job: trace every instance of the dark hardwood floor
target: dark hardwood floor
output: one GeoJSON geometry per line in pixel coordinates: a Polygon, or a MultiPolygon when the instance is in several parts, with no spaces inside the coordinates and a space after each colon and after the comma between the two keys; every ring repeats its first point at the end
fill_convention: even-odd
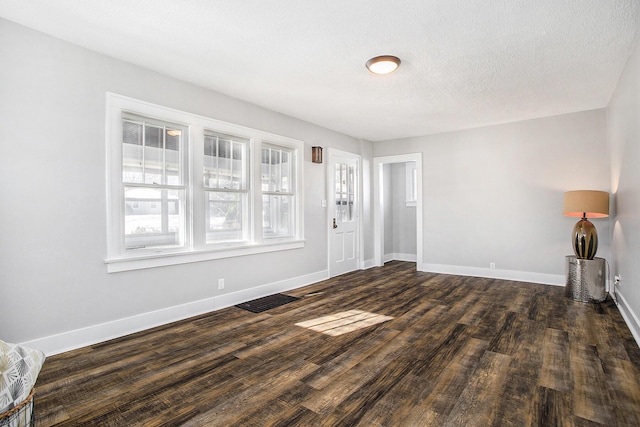
{"type": "Polygon", "coordinates": [[[564,298],[563,287],[416,272],[414,263],[392,262],[381,268],[359,271],[287,293],[302,299],[259,314],[232,307],[48,358],[37,382],[36,409],[38,425],[153,426],[167,425],[210,426],[640,426],[640,351],[613,302],[582,304],[564,298]],[[335,322],[334,336],[295,324],[353,310],[393,317],[376,325],[369,315],[356,312],[335,322]],[[358,319],[370,326],[338,335],[358,319]]]}

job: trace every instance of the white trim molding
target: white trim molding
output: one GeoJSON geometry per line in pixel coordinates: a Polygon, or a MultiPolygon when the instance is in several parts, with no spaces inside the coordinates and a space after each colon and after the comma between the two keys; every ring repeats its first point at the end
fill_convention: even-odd
{"type": "Polygon", "coordinates": [[[251,255],[286,250],[303,248],[305,241],[301,240],[294,241],[283,239],[274,239],[273,243],[269,244],[242,246],[229,246],[225,249],[176,252],[162,255],[153,255],[125,258],[106,259],[107,269],[107,273],[113,273],[165,266],[197,262],[241,256],[251,255]]]}
{"type": "Polygon", "coordinates": [[[323,270],[314,273],[259,286],[244,290],[221,295],[186,303],[86,327],[36,339],[21,343],[26,346],[40,349],[50,356],[127,335],[133,333],[229,307],[244,302],[276,293],[295,289],[321,281],[329,278],[328,270],[323,270]]]}
{"type": "Polygon", "coordinates": [[[637,315],[633,311],[621,292],[616,286],[615,298],[618,308],[625,322],[629,328],[637,344],[640,345],[640,321],[637,315]]]}
{"type": "Polygon", "coordinates": [[[417,256],[416,254],[394,253],[384,254],[384,262],[397,261],[416,262],[417,260],[417,256]]]}
{"type": "Polygon", "coordinates": [[[464,276],[471,276],[515,281],[537,283],[558,286],[565,286],[565,275],[556,275],[543,273],[483,268],[452,265],[430,264],[425,263],[422,267],[422,271],[443,274],[448,274],[464,276]]]}

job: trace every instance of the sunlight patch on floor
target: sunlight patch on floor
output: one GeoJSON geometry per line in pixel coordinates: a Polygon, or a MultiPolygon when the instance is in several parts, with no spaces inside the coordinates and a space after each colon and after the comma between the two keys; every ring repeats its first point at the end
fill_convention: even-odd
{"type": "Polygon", "coordinates": [[[393,319],[393,317],[370,313],[359,310],[349,310],[349,311],[337,313],[298,323],[296,325],[332,336],[337,336],[363,328],[384,322],[393,319]]]}

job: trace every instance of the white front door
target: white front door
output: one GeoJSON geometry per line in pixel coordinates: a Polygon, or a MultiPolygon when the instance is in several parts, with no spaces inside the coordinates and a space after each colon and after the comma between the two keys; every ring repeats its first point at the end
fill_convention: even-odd
{"type": "Polygon", "coordinates": [[[329,155],[328,173],[330,234],[329,251],[329,260],[330,276],[332,277],[358,269],[359,265],[359,238],[358,234],[359,226],[359,193],[358,189],[359,175],[359,156],[353,154],[341,152],[329,155]]]}

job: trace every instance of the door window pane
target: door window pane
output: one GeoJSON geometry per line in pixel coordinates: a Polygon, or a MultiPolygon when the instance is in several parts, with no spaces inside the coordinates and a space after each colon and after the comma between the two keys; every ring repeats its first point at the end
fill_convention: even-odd
{"type": "Polygon", "coordinates": [[[354,220],[354,211],[355,189],[356,172],[355,167],[342,163],[336,163],[335,168],[335,185],[336,191],[335,195],[336,211],[336,222],[350,222],[354,220]]]}

